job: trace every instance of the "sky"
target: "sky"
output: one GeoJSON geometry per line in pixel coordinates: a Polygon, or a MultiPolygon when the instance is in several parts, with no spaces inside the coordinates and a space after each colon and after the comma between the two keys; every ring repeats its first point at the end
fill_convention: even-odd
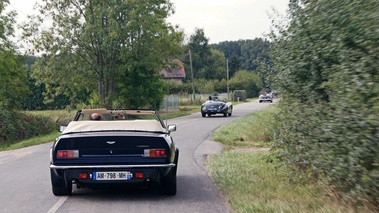
{"type": "MultiPolygon", "coordinates": [[[[169,22],[182,28],[187,36],[194,34],[196,28],[203,29],[206,37],[209,38],[209,43],[218,43],[224,41],[236,41],[242,39],[252,39],[262,37],[270,31],[271,21],[269,15],[273,13],[272,9],[274,8],[279,12],[284,14],[289,0],[171,0],[175,8],[175,14],[168,18],[169,22]]],[[[16,10],[18,13],[17,22],[20,23],[27,20],[27,15],[33,13],[34,3],[41,0],[10,0],[10,5],[9,9],[16,10]]]]}
{"type": "Polygon", "coordinates": [[[285,14],[289,0],[172,0],[175,6],[176,10],[175,14],[168,19],[172,24],[177,24],[184,29],[186,35],[192,35],[197,27],[204,30],[205,36],[209,38],[211,43],[218,43],[224,41],[236,41],[242,39],[252,39],[264,36],[264,33],[268,33],[270,30],[271,22],[269,14],[273,14],[272,8],[273,7],[281,13],[285,14]]]}

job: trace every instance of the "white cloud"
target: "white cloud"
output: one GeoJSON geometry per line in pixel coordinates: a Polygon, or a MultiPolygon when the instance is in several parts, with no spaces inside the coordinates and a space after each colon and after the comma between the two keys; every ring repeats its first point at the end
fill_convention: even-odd
{"type": "MultiPolygon", "coordinates": [[[[210,39],[210,43],[216,43],[227,40],[232,41],[242,39],[253,39],[257,37],[262,37],[264,33],[268,33],[270,29],[270,21],[268,13],[271,13],[271,8],[274,7],[280,12],[284,13],[287,8],[288,0],[170,0],[174,3],[176,10],[175,14],[167,20],[173,24],[178,24],[185,32],[189,36],[194,33],[194,28],[200,28],[204,29],[205,35],[210,39]]],[[[26,16],[33,13],[34,3],[41,0],[10,0],[11,8],[15,10],[19,13],[18,20],[18,24],[26,20],[26,16]]]]}
{"type": "Polygon", "coordinates": [[[205,35],[209,38],[211,43],[217,43],[221,41],[245,39],[252,39],[258,37],[262,37],[264,33],[268,33],[270,29],[270,22],[269,15],[272,11],[272,6],[280,12],[284,13],[287,8],[288,0],[205,0],[171,0],[174,2],[176,9],[176,13],[168,19],[169,22],[180,25],[181,28],[185,29],[186,35],[193,34],[195,28],[201,28],[205,30],[205,35]]]}

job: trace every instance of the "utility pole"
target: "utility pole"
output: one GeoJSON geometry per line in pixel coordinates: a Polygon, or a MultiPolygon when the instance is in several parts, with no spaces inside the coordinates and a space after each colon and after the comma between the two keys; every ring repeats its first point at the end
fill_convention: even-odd
{"type": "Polygon", "coordinates": [[[194,79],[193,73],[192,62],[191,52],[189,49],[190,64],[191,72],[192,84],[193,96],[193,100],[195,100],[195,94],[194,79]]]}
{"type": "Polygon", "coordinates": [[[228,62],[228,58],[226,61],[227,79],[226,77],[227,89],[227,97],[229,101],[229,75],[228,62]]]}

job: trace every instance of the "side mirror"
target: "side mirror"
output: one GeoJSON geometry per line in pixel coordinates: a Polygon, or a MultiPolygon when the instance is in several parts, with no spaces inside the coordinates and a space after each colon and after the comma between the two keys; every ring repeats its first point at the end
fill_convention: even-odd
{"type": "Polygon", "coordinates": [[[68,126],[60,126],[59,132],[60,130],[61,134],[67,127],[68,126]]]}
{"type": "Polygon", "coordinates": [[[174,124],[169,125],[167,126],[167,130],[170,132],[175,132],[176,130],[176,125],[174,124]]]}

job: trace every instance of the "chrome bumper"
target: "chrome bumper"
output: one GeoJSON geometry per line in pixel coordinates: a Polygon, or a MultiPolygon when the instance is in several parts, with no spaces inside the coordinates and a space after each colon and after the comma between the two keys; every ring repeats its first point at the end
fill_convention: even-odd
{"type": "Polygon", "coordinates": [[[177,166],[173,163],[169,163],[171,164],[156,164],[138,165],[82,165],[64,166],[50,165],[50,168],[53,169],[98,169],[98,168],[102,169],[106,168],[105,169],[109,168],[110,169],[129,168],[169,168],[177,166]]]}

